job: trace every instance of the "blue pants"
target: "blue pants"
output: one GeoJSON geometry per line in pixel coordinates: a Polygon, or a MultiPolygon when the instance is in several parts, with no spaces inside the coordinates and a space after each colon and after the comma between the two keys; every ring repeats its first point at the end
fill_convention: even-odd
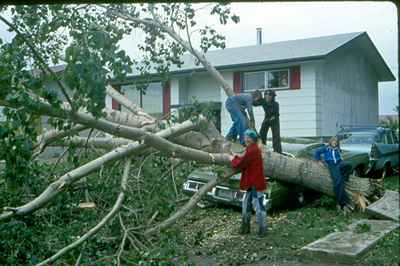
{"type": "Polygon", "coordinates": [[[346,176],[346,172],[348,172],[348,165],[341,162],[338,163],[328,162],[327,165],[330,172],[333,184],[333,188],[335,195],[336,200],[338,204],[342,207],[346,205],[347,197],[345,189],[346,176]]]}
{"type": "Polygon", "coordinates": [[[264,205],[264,193],[260,192],[257,192],[255,188],[253,187],[249,189],[248,189],[243,200],[242,205],[242,218],[244,222],[249,223],[251,219],[252,205],[255,207],[256,213],[256,220],[259,227],[261,230],[261,228],[266,229],[267,225],[267,216],[266,209],[264,205]]]}
{"type": "Polygon", "coordinates": [[[231,98],[233,97],[228,97],[228,98],[225,103],[226,108],[230,115],[233,122],[233,124],[230,129],[226,137],[231,139],[236,140],[238,135],[239,135],[239,140],[240,144],[244,145],[244,133],[247,128],[246,118],[245,117],[241,111],[239,105],[231,98]]]}

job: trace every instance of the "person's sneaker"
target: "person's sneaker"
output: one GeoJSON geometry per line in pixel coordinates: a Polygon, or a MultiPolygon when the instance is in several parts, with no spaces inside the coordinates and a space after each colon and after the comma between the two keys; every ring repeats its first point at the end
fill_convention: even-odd
{"type": "Polygon", "coordinates": [[[265,237],[267,233],[267,227],[260,227],[258,231],[258,236],[261,237],[265,237]]]}
{"type": "Polygon", "coordinates": [[[346,216],[352,212],[350,208],[348,206],[344,206],[342,209],[343,214],[346,216]]]}
{"type": "Polygon", "coordinates": [[[250,234],[250,223],[242,222],[239,232],[239,234],[243,235],[248,234],[250,234]]]}

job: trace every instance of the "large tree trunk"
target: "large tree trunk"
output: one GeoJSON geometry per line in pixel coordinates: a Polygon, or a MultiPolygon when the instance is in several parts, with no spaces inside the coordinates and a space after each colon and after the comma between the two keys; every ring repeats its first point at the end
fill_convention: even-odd
{"type": "MultiPolygon", "coordinates": [[[[264,172],[266,176],[272,177],[278,180],[312,189],[334,197],[332,182],[328,169],[314,161],[304,159],[292,158],[270,151],[263,151],[264,172]]],[[[145,143],[169,154],[174,157],[178,157],[188,160],[194,160],[203,163],[216,164],[229,166],[231,165],[228,154],[214,153],[210,153],[175,144],[157,136],[148,134],[144,139],[145,143]]],[[[346,189],[350,195],[349,202],[351,207],[357,204],[360,198],[365,199],[372,197],[376,190],[375,184],[368,179],[351,176],[349,180],[346,184],[346,189]]]]}

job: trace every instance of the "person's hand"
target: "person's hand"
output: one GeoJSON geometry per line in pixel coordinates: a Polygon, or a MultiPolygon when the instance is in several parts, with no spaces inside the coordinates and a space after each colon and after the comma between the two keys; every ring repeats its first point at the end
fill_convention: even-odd
{"type": "Polygon", "coordinates": [[[249,127],[254,130],[255,130],[255,121],[250,121],[249,123],[249,127]]]}

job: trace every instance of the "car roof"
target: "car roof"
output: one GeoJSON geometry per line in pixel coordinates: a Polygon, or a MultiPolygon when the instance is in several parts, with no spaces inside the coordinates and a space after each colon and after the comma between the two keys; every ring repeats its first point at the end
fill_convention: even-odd
{"type": "Polygon", "coordinates": [[[363,133],[361,132],[368,133],[379,133],[391,131],[389,130],[391,129],[378,126],[356,126],[354,127],[342,127],[338,134],[343,133],[348,133],[352,132],[356,133],[363,133]]]}

